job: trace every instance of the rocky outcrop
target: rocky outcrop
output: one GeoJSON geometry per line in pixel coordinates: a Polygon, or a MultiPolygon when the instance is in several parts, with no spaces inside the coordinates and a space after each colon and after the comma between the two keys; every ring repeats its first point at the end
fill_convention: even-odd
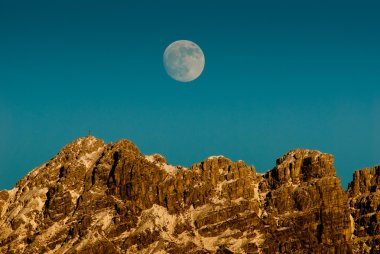
{"type": "Polygon", "coordinates": [[[368,209],[364,196],[375,195],[377,186],[377,171],[370,177],[359,175],[350,186],[349,195],[345,193],[335,172],[333,155],[298,148],[278,159],[274,168],[264,174],[257,173],[254,167],[246,165],[242,160],[234,162],[222,156],[213,156],[188,168],[169,165],[162,155],[143,155],[131,141],[123,140],[109,145],[91,135],[77,140],[67,145],[51,160],[32,171],[17,183],[13,190],[0,192],[0,253],[198,253],[350,253],[358,250],[358,243],[366,240],[375,251],[377,229],[371,214],[368,221],[364,213],[373,213],[377,208],[374,200],[368,209]]]}
{"type": "Polygon", "coordinates": [[[375,166],[377,167],[363,169],[355,172],[353,176],[353,180],[349,185],[348,191],[350,199],[351,212],[354,222],[354,245],[356,250],[361,253],[380,253],[380,188],[380,166],[375,166]]]}
{"type": "Polygon", "coordinates": [[[348,199],[341,186],[340,181],[335,175],[334,160],[333,156],[315,151],[297,149],[288,153],[279,159],[275,168],[263,176],[267,180],[262,182],[262,191],[268,191],[266,202],[266,210],[274,224],[273,232],[267,238],[270,253],[275,253],[276,251],[294,253],[298,251],[318,253],[350,253],[351,227],[348,199]]]}

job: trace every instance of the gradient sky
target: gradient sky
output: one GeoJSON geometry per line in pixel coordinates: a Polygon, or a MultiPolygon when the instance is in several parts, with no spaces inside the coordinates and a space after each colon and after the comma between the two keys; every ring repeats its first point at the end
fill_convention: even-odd
{"type": "Polygon", "coordinates": [[[0,4],[0,189],[11,188],[27,172],[51,158],[67,143],[92,131],[95,136],[109,142],[123,138],[130,139],[146,154],[158,152],[166,156],[170,163],[188,166],[209,156],[222,154],[234,160],[242,159],[248,164],[253,164],[260,173],[273,167],[277,158],[294,148],[316,149],[334,154],[337,173],[345,189],[355,170],[380,163],[380,1],[304,1],[282,0],[260,1],[201,1],[157,0],[77,1],[34,1],[2,0],[0,4]],[[197,81],[183,84],[170,79],[163,67],[162,56],[166,46],[178,39],[192,40],[203,49],[206,59],[205,71],[197,81]]]}

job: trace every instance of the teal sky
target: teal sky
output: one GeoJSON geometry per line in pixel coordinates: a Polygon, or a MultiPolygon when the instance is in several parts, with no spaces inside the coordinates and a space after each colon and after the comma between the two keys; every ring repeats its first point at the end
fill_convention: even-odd
{"type": "Polygon", "coordinates": [[[259,172],[264,172],[273,167],[277,158],[293,148],[315,149],[334,154],[338,174],[345,189],[354,170],[380,163],[380,1],[282,1],[278,0],[264,1],[177,1],[130,0],[116,1],[34,1],[16,0],[0,2],[0,189],[11,188],[27,172],[53,157],[63,145],[92,131],[95,136],[109,142],[123,138],[130,139],[146,154],[158,152],[164,155],[170,163],[188,166],[209,156],[222,154],[234,160],[242,159],[248,164],[253,164],[259,172]],[[166,73],[162,63],[163,52],[170,43],[180,39],[192,40],[201,47],[206,57],[206,65],[202,76],[193,82],[184,84],[172,80],[166,73]]]}

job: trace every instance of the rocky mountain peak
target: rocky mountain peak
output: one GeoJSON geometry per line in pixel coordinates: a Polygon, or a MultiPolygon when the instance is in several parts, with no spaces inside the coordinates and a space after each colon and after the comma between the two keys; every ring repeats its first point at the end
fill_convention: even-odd
{"type": "Polygon", "coordinates": [[[349,183],[349,186],[347,191],[350,198],[350,211],[352,216],[353,230],[354,236],[356,236],[355,241],[359,247],[357,248],[359,253],[380,253],[380,165],[355,171],[353,175],[353,181],[349,183]]]}
{"type": "Polygon", "coordinates": [[[133,142],[132,144],[132,141],[124,139],[122,139],[113,144],[110,144],[112,150],[117,150],[126,153],[131,153],[135,155],[136,156],[141,156],[142,154],[141,152],[133,142]]]}
{"type": "Polygon", "coordinates": [[[107,144],[91,135],[76,140],[67,145],[52,159],[33,170],[19,181],[11,191],[0,191],[0,253],[216,253],[347,253],[362,251],[360,244],[371,251],[376,250],[380,216],[378,203],[379,168],[366,169],[354,174],[354,181],[350,186],[350,198],[344,191],[335,173],[333,156],[317,151],[302,149],[294,149],[278,159],[273,169],[259,175],[253,166],[248,166],[242,161],[233,161],[222,156],[212,156],[188,168],[170,165],[161,154],[145,155],[130,141],[124,140],[107,144]]]}
{"type": "Polygon", "coordinates": [[[96,138],[97,137],[92,136],[88,136],[82,137],[75,140],[64,146],[61,150],[57,155],[58,156],[67,157],[68,160],[74,159],[70,156],[80,156],[80,154],[90,153],[99,148],[100,147],[105,145],[104,141],[96,138]]]}
{"type": "Polygon", "coordinates": [[[323,153],[319,151],[315,150],[300,149],[296,149],[289,152],[276,160],[276,165],[274,169],[269,172],[270,184],[274,187],[278,186],[289,181],[297,183],[301,181],[309,181],[315,178],[332,177],[336,177],[336,171],[334,167],[334,157],[330,154],[323,153]]]}
{"type": "Polygon", "coordinates": [[[353,196],[375,192],[378,192],[380,189],[380,165],[371,168],[367,168],[360,170],[355,171],[353,175],[353,180],[350,184],[348,190],[352,197],[353,196]]]}

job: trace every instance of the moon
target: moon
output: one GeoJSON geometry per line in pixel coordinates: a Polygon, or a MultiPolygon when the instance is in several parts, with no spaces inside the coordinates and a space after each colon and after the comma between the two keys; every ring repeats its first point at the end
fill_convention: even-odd
{"type": "Polygon", "coordinates": [[[203,52],[199,46],[193,42],[188,40],[178,40],[169,45],[166,49],[164,53],[163,60],[165,69],[169,76],[178,81],[183,82],[188,82],[192,81],[196,79],[202,74],[205,64],[205,58],[203,52]]]}

